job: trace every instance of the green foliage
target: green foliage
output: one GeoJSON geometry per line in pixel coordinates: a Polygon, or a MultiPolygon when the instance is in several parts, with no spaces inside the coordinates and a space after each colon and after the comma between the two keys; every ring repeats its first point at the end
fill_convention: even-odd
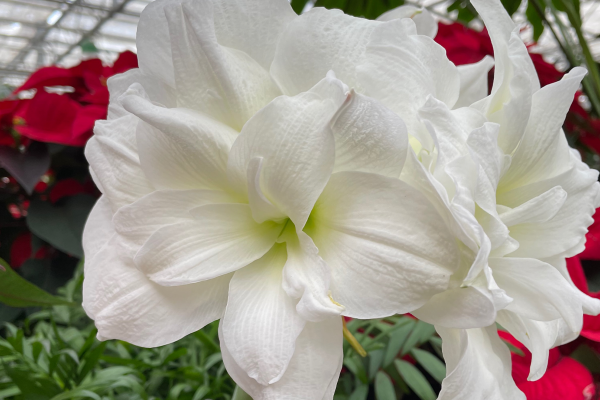
{"type": "MultiPolygon", "coordinates": [[[[330,9],[341,9],[347,14],[360,17],[364,17],[373,20],[385,12],[404,4],[404,0],[317,0],[314,5],[316,7],[324,7],[330,9]]],[[[292,0],[291,3],[293,10],[300,14],[308,2],[308,0],[292,0]]]]}
{"type": "MultiPolygon", "coordinates": [[[[217,337],[217,323],[213,324],[172,344],[152,349],[145,349],[120,341],[100,342],[95,338],[97,331],[80,306],[74,307],[60,305],[31,314],[20,327],[10,324],[5,325],[5,337],[0,339],[0,399],[29,400],[51,400],[84,399],[105,400],[168,399],[197,400],[206,398],[215,399],[230,399],[234,389],[234,383],[227,374],[223,365],[217,337]]],[[[63,302],[81,303],[81,286],[83,279],[80,272],[60,291],[63,302]]]]}
{"type": "MultiPolygon", "coordinates": [[[[73,279],[59,290],[59,296],[42,297],[35,305],[54,305],[31,314],[18,325],[6,323],[0,343],[0,399],[23,400],[59,400],[74,399],[115,400],[161,399],[170,400],[231,399],[236,385],[227,374],[222,361],[218,339],[218,321],[172,344],[152,349],[141,348],[122,341],[99,342],[96,338],[97,331],[81,307],[82,267],[81,262],[73,279]]],[[[348,371],[342,374],[335,396],[335,400],[366,400],[372,393],[378,400],[397,399],[396,395],[407,394],[413,398],[427,399],[446,373],[442,362],[435,354],[439,353],[440,340],[432,326],[407,316],[395,316],[380,320],[353,320],[347,323],[348,328],[368,353],[366,358],[360,357],[348,343],[344,343],[344,365],[348,371]],[[397,367],[400,360],[402,368],[397,367]]],[[[241,392],[235,399],[244,398],[241,392]]]]}
{"type": "Polygon", "coordinates": [[[526,15],[528,20],[533,26],[533,40],[538,41],[544,30],[544,25],[542,21],[542,17],[540,14],[540,10],[536,7],[536,3],[529,1],[526,11],[526,15]]]}
{"type": "Polygon", "coordinates": [[[501,0],[501,2],[504,7],[511,16],[517,11],[521,4],[522,0],[501,0]]]}
{"type": "Polygon", "coordinates": [[[10,268],[4,260],[0,259],[0,263],[2,270],[0,270],[0,302],[13,307],[31,307],[40,306],[63,305],[69,304],[69,302],[48,293],[23,278],[10,268]]]}
{"type": "Polygon", "coordinates": [[[367,352],[367,357],[362,358],[345,342],[344,347],[344,366],[348,372],[342,374],[336,392],[335,400],[366,400],[371,392],[377,400],[393,400],[401,396],[417,399],[430,399],[433,392],[433,400],[441,380],[445,375],[445,366],[438,356],[441,352],[441,340],[436,334],[432,325],[414,319],[408,316],[395,316],[378,320],[353,320],[347,323],[347,327],[367,352]]]}
{"type": "Polygon", "coordinates": [[[32,201],[28,211],[27,224],[31,232],[60,250],[79,258],[83,258],[83,251],[81,243],[81,239],[85,222],[96,200],[92,196],[86,195],[77,195],[68,198],[64,204],[59,206],[55,206],[46,201],[38,200],[32,201]]]}

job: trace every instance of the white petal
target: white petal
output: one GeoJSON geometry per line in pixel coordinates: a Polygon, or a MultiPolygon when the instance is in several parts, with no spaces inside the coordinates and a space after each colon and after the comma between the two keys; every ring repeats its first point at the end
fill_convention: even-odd
{"type": "Polygon", "coordinates": [[[253,220],[249,206],[244,204],[213,204],[199,207],[191,211],[195,220],[164,226],[154,233],[144,244],[135,257],[136,265],[153,281],[166,286],[173,286],[208,280],[237,270],[260,258],[271,248],[284,226],[269,221],[259,225],[253,220]]]}
{"type": "Polygon", "coordinates": [[[423,306],[411,312],[415,317],[428,323],[443,327],[468,329],[491,325],[495,322],[496,310],[490,295],[480,288],[469,286],[450,289],[435,295],[423,306]]]}
{"type": "Polygon", "coordinates": [[[316,205],[306,230],[319,249],[319,253],[331,268],[333,298],[347,308],[345,315],[360,318],[374,318],[392,314],[409,312],[423,305],[431,296],[446,289],[450,275],[459,266],[460,258],[456,240],[432,204],[416,189],[399,180],[384,177],[380,175],[357,172],[341,172],[333,175],[316,205]]]}
{"type": "Polygon", "coordinates": [[[108,137],[102,136],[94,136],[86,143],[85,154],[90,166],[103,189],[104,194],[110,202],[114,211],[121,207],[131,203],[154,190],[153,186],[146,178],[140,166],[138,156],[125,146],[108,137]]]}
{"type": "Polygon", "coordinates": [[[82,241],[85,257],[87,260],[93,258],[98,252],[108,241],[114,233],[113,225],[111,221],[113,217],[113,212],[110,204],[106,196],[101,196],[94,206],[87,219],[83,233],[82,241]]]}
{"type": "Polygon", "coordinates": [[[285,219],[286,215],[283,213],[265,197],[261,186],[262,176],[263,157],[255,157],[250,160],[247,167],[248,185],[248,199],[252,212],[253,217],[258,224],[268,220],[274,220],[276,221],[285,219]]]}
{"type": "Polygon", "coordinates": [[[137,84],[143,88],[143,93],[152,102],[169,108],[176,107],[176,92],[174,88],[159,80],[155,76],[144,73],[140,68],[134,68],[123,73],[111,76],[107,81],[107,85],[110,95],[109,114],[108,119],[112,119],[110,114],[114,112],[117,118],[121,113],[125,111],[121,105],[120,99],[122,95],[126,93],[133,84],[137,84]]]}
{"type": "Polygon", "coordinates": [[[188,109],[179,108],[169,109],[155,105],[139,96],[130,95],[124,97],[122,101],[125,108],[142,120],[137,130],[137,143],[141,165],[146,175],[158,189],[223,189],[227,184],[226,166],[229,150],[237,134],[233,129],[204,115],[188,109]]]}
{"type": "Polygon", "coordinates": [[[417,32],[420,35],[424,35],[434,39],[438,30],[437,22],[429,11],[425,8],[421,8],[410,5],[404,5],[388,11],[384,13],[377,18],[378,21],[389,21],[394,19],[409,18],[413,20],[416,26],[417,32]]]}
{"type": "Polygon", "coordinates": [[[531,106],[531,96],[539,87],[538,79],[528,52],[517,31],[508,34],[509,38],[507,44],[504,38],[500,39],[500,44],[494,44],[495,57],[495,75],[492,93],[487,97],[472,105],[486,115],[490,121],[500,124],[499,144],[505,154],[512,154],[522,137],[530,116],[531,106]]]}
{"type": "Polygon", "coordinates": [[[377,173],[396,178],[400,175],[407,154],[408,138],[405,124],[401,118],[374,99],[351,91],[350,95],[343,106],[334,118],[332,129],[335,139],[335,161],[334,172],[345,171],[360,171],[377,173]]]}
{"type": "Polygon", "coordinates": [[[540,195],[526,202],[515,208],[500,214],[501,220],[509,227],[519,224],[526,223],[543,223],[553,218],[564,204],[568,193],[559,186],[555,187],[540,195]]]}
{"type": "Polygon", "coordinates": [[[548,321],[563,318],[571,330],[576,331],[580,330],[583,322],[582,304],[577,291],[557,270],[550,265],[535,259],[505,258],[493,258],[489,260],[496,282],[514,300],[505,308],[526,318],[542,321],[548,321]]]}
{"type": "MultiPolygon", "coordinates": [[[[498,311],[497,321],[501,326],[507,330],[519,341],[528,348],[532,354],[532,358],[528,380],[537,380],[543,376],[547,368],[549,354],[549,350],[562,342],[561,331],[561,323],[559,320],[547,321],[538,321],[526,318],[507,310],[498,311]]],[[[572,338],[568,341],[573,340],[580,332],[576,332],[572,338]]]]}
{"type": "Polygon", "coordinates": [[[282,96],[274,100],[248,121],[231,149],[228,166],[231,180],[241,193],[247,192],[247,170],[249,162],[256,157],[263,157],[261,184],[264,195],[275,206],[291,219],[299,230],[303,227],[315,202],[326,183],[333,168],[335,145],[329,126],[330,121],[345,99],[345,89],[341,82],[332,77],[327,77],[309,91],[293,97],[282,96]]]}
{"type": "Polygon", "coordinates": [[[442,388],[437,400],[473,399],[498,400],[526,400],[525,396],[516,386],[511,376],[511,364],[510,351],[498,336],[495,325],[486,328],[462,330],[444,328],[436,326],[436,330],[442,338],[443,342],[442,350],[446,364],[447,375],[442,384],[442,388]]]}
{"type": "Polygon", "coordinates": [[[446,173],[445,168],[451,162],[465,155],[469,154],[467,145],[468,133],[461,124],[460,121],[447,105],[431,96],[429,96],[423,106],[418,110],[418,114],[421,119],[426,122],[438,149],[438,157],[435,168],[435,176],[442,182],[441,175],[446,173]]]}
{"type": "Polygon", "coordinates": [[[484,229],[491,242],[492,249],[496,250],[508,246],[509,231],[505,224],[498,215],[496,200],[496,190],[499,180],[506,168],[506,165],[510,160],[498,146],[499,125],[492,123],[486,123],[481,127],[476,129],[471,132],[467,141],[467,145],[471,153],[471,157],[477,163],[477,182],[474,195],[476,203],[479,207],[475,212],[478,220],[484,229]]]}
{"type": "Polygon", "coordinates": [[[514,155],[509,169],[503,177],[501,185],[503,191],[520,186],[525,183],[539,181],[556,175],[565,171],[566,167],[570,166],[570,151],[561,128],[573,99],[574,95],[587,70],[578,67],[573,69],[558,82],[546,86],[534,94],[532,102],[532,112],[524,135],[514,155]]]}
{"type": "Polygon", "coordinates": [[[235,203],[236,199],[222,191],[202,190],[159,190],[146,195],[135,202],[119,209],[115,214],[113,220],[115,229],[128,244],[137,250],[156,231],[163,226],[190,220],[192,217],[189,211],[194,208],[207,204],[222,203],[235,203]]]}
{"type": "MultiPolygon", "coordinates": [[[[272,385],[264,386],[249,378],[235,362],[230,351],[222,340],[221,345],[223,360],[228,372],[238,385],[255,400],[301,400],[305,399],[326,400],[333,400],[333,392],[331,388],[335,386],[341,370],[343,358],[343,342],[341,318],[335,317],[316,323],[308,322],[296,342],[296,350],[289,364],[286,372],[280,380],[272,385]]],[[[223,329],[220,324],[219,335],[223,338],[223,329]]]]}
{"type": "Polygon", "coordinates": [[[356,66],[364,60],[366,47],[374,28],[382,23],[367,20],[346,15],[340,10],[327,10],[321,7],[312,9],[289,24],[283,33],[278,44],[271,70],[271,74],[285,93],[289,95],[295,95],[308,90],[322,79],[331,69],[345,83],[351,87],[358,88],[356,76],[356,66]]]}
{"type": "Polygon", "coordinates": [[[302,231],[298,231],[285,233],[288,254],[288,258],[283,271],[283,288],[290,297],[300,299],[296,307],[299,314],[306,320],[315,322],[341,314],[344,308],[334,303],[329,296],[331,273],[329,266],[318,254],[318,250],[310,237],[302,231]]]}
{"type": "MultiPolygon", "coordinates": [[[[494,82],[493,92],[497,91],[497,85],[500,85],[510,69],[506,64],[505,54],[508,44],[516,30],[516,26],[501,3],[496,0],[474,0],[473,5],[480,15],[489,33],[494,49],[496,56],[496,69],[495,74],[500,77],[499,82],[494,82]]],[[[530,57],[527,62],[522,64],[522,68],[530,79],[531,91],[532,93],[538,90],[540,87],[536,72],[530,57]]]]}
{"type": "Polygon", "coordinates": [[[268,70],[273,60],[276,46],[282,32],[288,24],[298,17],[291,7],[288,0],[213,0],[214,10],[214,21],[216,37],[220,45],[239,50],[248,54],[264,68],[268,70]]]}
{"type": "Polygon", "coordinates": [[[176,1],[159,1],[153,2],[146,7],[141,14],[137,29],[136,41],[138,61],[141,69],[144,73],[150,75],[174,88],[175,86],[175,80],[172,57],[170,36],[164,12],[166,6],[176,1]]]}
{"type": "Polygon", "coordinates": [[[204,1],[178,3],[174,2],[167,5],[164,10],[168,22],[179,107],[199,110],[239,131],[248,119],[271,100],[281,93],[265,69],[245,52],[221,46],[217,41],[212,3],[204,1]]]}
{"type": "Polygon", "coordinates": [[[362,88],[362,93],[380,101],[403,119],[407,126],[409,134],[415,136],[420,128],[420,123],[417,118],[417,111],[430,95],[445,103],[451,109],[456,102],[460,89],[460,77],[455,65],[448,60],[444,49],[430,38],[422,35],[416,35],[414,24],[410,19],[400,19],[381,24],[374,32],[366,50],[365,61],[357,66],[358,88],[362,88]]]}
{"type": "Polygon", "coordinates": [[[252,378],[262,385],[272,384],[280,380],[286,370],[294,351],[296,339],[303,329],[306,321],[295,311],[296,301],[287,295],[282,288],[282,270],[286,260],[285,244],[277,244],[261,258],[234,273],[231,283],[226,312],[221,322],[224,341],[236,363],[252,378]]]}
{"type": "Polygon", "coordinates": [[[171,343],[201,328],[207,324],[221,317],[225,309],[230,274],[205,282],[179,287],[163,287],[152,282],[136,268],[131,258],[122,255],[118,248],[120,239],[116,234],[97,255],[85,261],[85,277],[83,289],[83,304],[88,315],[93,318],[98,329],[98,338],[102,340],[111,339],[124,340],[137,346],[154,347],[171,343]]]}
{"type": "Polygon", "coordinates": [[[569,195],[560,210],[549,221],[541,222],[524,223],[511,227],[511,237],[519,242],[519,248],[509,255],[513,257],[523,257],[546,258],[562,254],[569,258],[583,250],[582,241],[587,231],[587,227],[593,223],[594,201],[600,187],[599,183],[595,182],[583,191],[569,195]]]}
{"type": "Polygon", "coordinates": [[[457,67],[460,75],[460,95],[454,107],[456,108],[467,107],[476,102],[486,97],[488,92],[488,74],[491,68],[494,67],[494,62],[493,58],[489,56],[485,56],[481,61],[471,64],[461,65],[457,67]]]}

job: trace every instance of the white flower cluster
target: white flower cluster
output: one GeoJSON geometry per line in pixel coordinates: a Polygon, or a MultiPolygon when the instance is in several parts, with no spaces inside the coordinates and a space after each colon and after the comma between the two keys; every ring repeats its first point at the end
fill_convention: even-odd
{"type": "Polygon", "coordinates": [[[108,120],[98,122],[85,150],[94,179],[103,194],[90,216],[84,234],[85,261],[84,308],[98,328],[100,339],[118,338],[145,347],[171,343],[219,318],[223,359],[232,378],[255,399],[332,399],[342,364],[342,317],[376,318],[409,312],[434,325],[442,338],[447,371],[439,399],[500,400],[525,399],[512,380],[509,350],[498,337],[497,322],[533,352],[530,380],[543,376],[550,348],[574,339],[581,329],[583,314],[599,314],[600,303],[577,290],[569,278],[564,259],[583,250],[586,232],[599,201],[598,172],[588,168],[568,145],[561,126],[585,71],[576,67],[558,83],[541,88],[525,46],[499,0],[471,0],[489,29],[496,58],[457,68],[433,40],[437,25],[426,13],[400,7],[374,22],[317,7],[298,17],[286,0],[156,0],[142,13],[137,36],[140,67],[108,80],[111,98],[108,120]],[[495,66],[493,89],[488,96],[487,73],[495,66]]]}

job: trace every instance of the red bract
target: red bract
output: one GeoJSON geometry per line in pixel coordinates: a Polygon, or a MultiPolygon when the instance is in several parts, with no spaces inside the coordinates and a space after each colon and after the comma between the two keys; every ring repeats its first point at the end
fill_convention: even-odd
{"type": "MultiPolygon", "coordinates": [[[[459,23],[447,24],[439,23],[437,35],[435,41],[446,49],[448,58],[457,65],[469,64],[477,62],[487,55],[493,56],[493,49],[489,35],[485,29],[480,32],[469,28],[459,23]]],[[[579,104],[577,100],[582,93],[578,92],[565,121],[565,126],[568,132],[578,136],[581,142],[600,154],[600,120],[589,115],[579,104]]],[[[554,65],[546,62],[540,54],[529,53],[539,78],[542,87],[558,81],[563,78],[564,73],[557,70],[554,65]]],[[[493,69],[490,73],[490,88],[493,77],[493,69]]]]}
{"type": "MultiPolygon", "coordinates": [[[[21,267],[23,263],[32,257],[32,238],[31,233],[25,232],[20,235],[13,241],[10,252],[10,264],[12,268],[17,268],[21,267]]],[[[33,257],[35,259],[42,259],[48,256],[49,252],[47,246],[43,246],[38,249],[33,257]]]]}
{"type": "Polygon", "coordinates": [[[13,129],[15,114],[18,108],[19,104],[19,100],[6,100],[4,101],[0,101],[0,146],[7,146],[14,147],[16,144],[15,138],[13,135],[13,129]]]}
{"type": "Polygon", "coordinates": [[[439,23],[437,36],[435,38],[436,42],[446,49],[448,59],[457,65],[469,64],[478,62],[487,55],[493,55],[493,49],[491,41],[485,29],[481,32],[476,31],[458,23],[449,24],[439,23]]]}
{"type": "Polygon", "coordinates": [[[137,56],[129,51],[121,54],[112,67],[104,67],[99,59],[87,60],[72,68],[48,67],[36,71],[16,92],[35,89],[36,93],[32,99],[19,101],[18,109],[14,114],[23,121],[14,128],[24,136],[43,142],[58,143],[73,146],[83,146],[92,134],[92,130],[96,120],[106,118],[109,99],[109,93],[106,84],[108,78],[116,74],[137,67],[137,56]],[[67,92],[62,94],[48,93],[46,87],[67,87],[67,92]]]}
{"type": "Polygon", "coordinates": [[[49,194],[49,198],[52,203],[55,203],[62,198],[82,193],[89,193],[85,186],[78,181],[74,179],[66,179],[58,182],[53,186],[49,194]]]}
{"type": "MultiPolygon", "coordinates": [[[[446,49],[447,56],[451,61],[457,65],[469,64],[477,62],[487,55],[494,56],[493,47],[489,35],[485,29],[480,32],[469,28],[459,23],[447,24],[439,23],[438,28],[438,33],[434,40],[446,49]]],[[[540,84],[544,86],[557,81],[561,79],[564,74],[556,69],[555,66],[543,60],[542,56],[538,54],[529,53],[540,80],[540,84]]]]}
{"type": "Polygon", "coordinates": [[[531,353],[519,342],[506,332],[500,332],[501,337],[522,351],[523,356],[515,353],[511,353],[512,365],[512,376],[519,389],[524,392],[528,400],[590,400],[595,393],[592,374],[584,366],[572,358],[561,355],[560,351],[556,348],[550,350],[547,370],[544,376],[536,381],[527,381],[531,362],[531,353]]]}

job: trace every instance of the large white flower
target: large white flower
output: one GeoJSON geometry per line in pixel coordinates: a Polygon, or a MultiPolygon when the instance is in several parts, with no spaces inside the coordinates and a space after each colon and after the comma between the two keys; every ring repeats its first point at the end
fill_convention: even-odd
{"type": "Polygon", "coordinates": [[[429,136],[417,112],[431,96],[450,108],[466,96],[484,96],[469,85],[460,86],[462,72],[446,59],[443,49],[418,31],[413,20],[367,21],[320,8],[296,17],[286,0],[258,1],[160,0],[150,4],[142,15],[138,30],[139,68],[109,79],[111,98],[108,121],[99,121],[85,151],[102,196],[91,214],[84,233],[85,264],[84,308],[97,325],[100,339],[117,338],[145,347],[170,343],[219,318],[223,362],[236,382],[255,399],[331,399],[342,363],[342,314],[363,319],[413,311],[447,289],[451,275],[471,266],[476,252],[459,243],[463,228],[444,202],[432,195],[409,147],[409,141],[429,136]]]}
{"type": "Polygon", "coordinates": [[[530,58],[511,19],[497,0],[472,0],[490,31],[495,53],[495,78],[491,94],[465,108],[452,108],[432,98],[419,110],[419,116],[430,132],[430,140],[415,148],[420,162],[441,197],[479,248],[478,259],[470,268],[459,270],[452,276],[449,290],[435,296],[413,314],[435,325],[444,342],[443,347],[449,373],[442,385],[440,399],[525,399],[512,381],[509,351],[499,338],[495,325],[496,321],[532,351],[533,356],[529,379],[539,379],[545,372],[550,348],[572,340],[578,336],[584,313],[596,315],[600,312],[600,302],[581,293],[570,280],[564,260],[582,251],[588,226],[593,222],[592,215],[600,203],[598,172],[588,168],[568,145],[561,126],[585,71],[576,67],[559,82],[541,88],[530,58]],[[486,319],[488,328],[480,328],[486,319]]]}

